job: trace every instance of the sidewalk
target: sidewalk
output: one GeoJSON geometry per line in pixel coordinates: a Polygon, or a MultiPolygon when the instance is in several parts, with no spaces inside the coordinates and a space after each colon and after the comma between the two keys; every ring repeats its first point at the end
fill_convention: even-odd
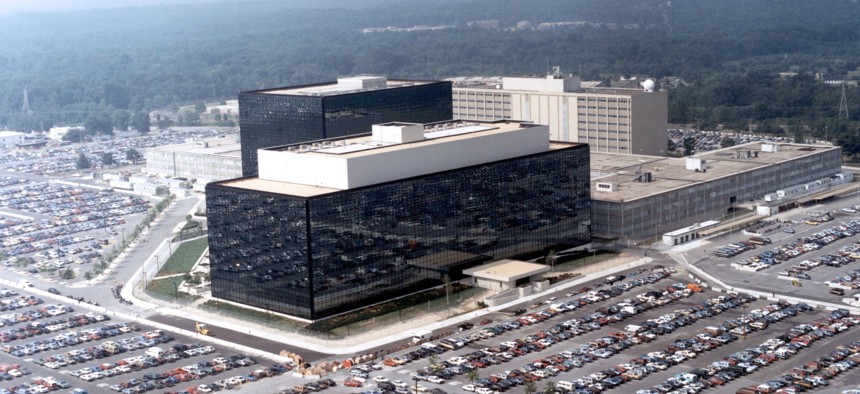
{"type": "MultiPolygon", "coordinates": [[[[450,317],[451,311],[430,313],[419,320],[412,320],[395,324],[383,329],[377,329],[340,340],[329,340],[278,330],[272,327],[267,327],[230,317],[212,315],[200,310],[193,304],[179,308],[173,308],[160,305],[152,310],[161,313],[191,319],[204,323],[221,326],[231,330],[246,332],[251,335],[283,343],[285,347],[294,346],[332,355],[344,355],[361,354],[378,347],[413,338],[414,332],[450,330],[450,326],[454,326],[463,322],[532,301],[620,271],[631,269],[653,261],[650,257],[634,259],[629,257],[621,257],[598,264],[601,269],[590,267],[583,267],[587,272],[582,275],[558,284],[546,291],[540,292],[500,305],[450,317]]],[[[151,305],[160,301],[152,300],[146,301],[134,299],[135,305],[139,302],[151,305]]],[[[132,294],[123,294],[131,300],[132,294]]],[[[129,285],[135,283],[136,275],[129,285]]]]}

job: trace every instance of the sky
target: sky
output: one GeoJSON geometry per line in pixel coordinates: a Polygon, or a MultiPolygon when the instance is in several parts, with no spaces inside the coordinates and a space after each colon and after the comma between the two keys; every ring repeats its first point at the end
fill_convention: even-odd
{"type": "Polygon", "coordinates": [[[10,14],[26,12],[64,11],[71,10],[82,10],[102,8],[112,8],[161,4],[187,4],[200,3],[231,2],[237,0],[0,0],[0,14],[10,14]]]}

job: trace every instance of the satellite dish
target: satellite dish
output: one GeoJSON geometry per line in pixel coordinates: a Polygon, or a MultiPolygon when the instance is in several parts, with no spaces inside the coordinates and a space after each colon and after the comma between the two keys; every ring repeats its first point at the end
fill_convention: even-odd
{"type": "Polygon", "coordinates": [[[656,84],[655,83],[652,79],[645,80],[647,81],[642,82],[642,86],[645,92],[654,92],[656,84]]]}

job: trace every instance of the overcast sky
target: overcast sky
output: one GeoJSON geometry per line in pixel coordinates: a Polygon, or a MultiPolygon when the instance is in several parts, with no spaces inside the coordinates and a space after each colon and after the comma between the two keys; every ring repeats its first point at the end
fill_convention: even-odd
{"type": "Polygon", "coordinates": [[[109,8],[135,6],[162,4],[182,4],[214,2],[234,2],[238,0],[0,0],[0,14],[5,14],[25,12],[59,11],[66,10],[82,10],[100,8],[109,8]]]}

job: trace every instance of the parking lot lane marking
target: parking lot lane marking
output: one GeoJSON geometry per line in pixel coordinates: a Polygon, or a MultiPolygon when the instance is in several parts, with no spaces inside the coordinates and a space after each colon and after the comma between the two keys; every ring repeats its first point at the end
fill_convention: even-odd
{"type": "Polygon", "coordinates": [[[458,386],[462,384],[461,382],[457,381],[451,381],[453,382],[449,382],[448,384],[454,386],[458,386]]]}
{"type": "Polygon", "coordinates": [[[396,372],[400,374],[405,374],[410,373],[410,370],[404,369],[400,370],[396,372]]]}

